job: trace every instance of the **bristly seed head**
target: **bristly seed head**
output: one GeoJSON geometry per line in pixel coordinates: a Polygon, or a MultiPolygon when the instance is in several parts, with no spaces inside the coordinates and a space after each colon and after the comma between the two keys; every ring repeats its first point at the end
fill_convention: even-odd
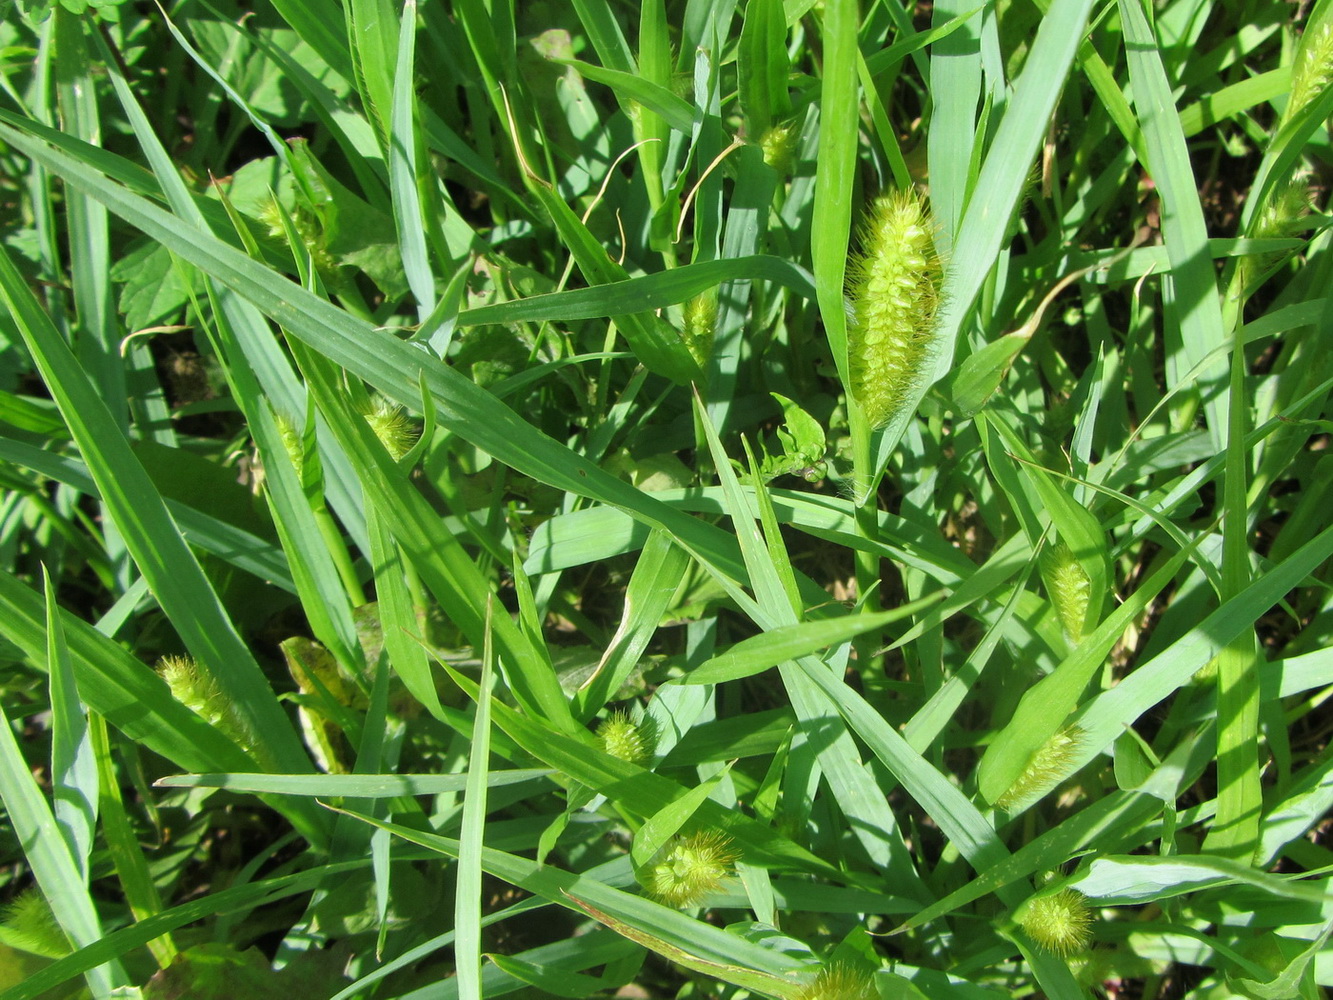
{"type": "Polygon", "coordinates": [[[652,754],[652,740],[645,726],[634,723],[625,711],[615,711],[608,716],[598,728],[597,737],[606,753],[621,760],[635,764],[643,764],[652,754]]]}
{"type": "Polygon", "coordinates": [[[1093,914],[1083,893],[1067,888],[1053,894],[1035,897],[1024,904],[1018,922],[1033,941],[1046,950],[1061,956],[1068,956],[1086,949],[1092,940],[1091,927],[1093,914]]]}
{"type": "Polygon", "coordinates": [[[712,353],[718,312],[718,287],[716,286],[691,298],[685,303],[683,311],[685,343],[696,362],[702,366],[706,365],[712,353]]]}
{"type": "Polygon", "coordinates": [[[769,127],[760,139],[760,145],[765,163],[774,169],[781,175],[785,175],[790,171],[792,159],[796,144],[800,137],[799,123],[794,120],[769,127]]]}
{"type": "Polygon", "coordinates": [[[883,426],[897,416],[926,376],[925,365],[939,307],[942,270],[934,245],[934,223],[922,196],[912,189],[879,198],[861,235],[861,253],[850,269],[854,319],[848,334],[849,390],[873,428],[883,426]]]}
{"type": "Polygon", "coordinates": [[[878,996],[873,976],[850,965],[836,963],[823,966],[812,982],[795,994],[793,1000],[875,1000],[878,996]]]}
{"type": "Polygon", "coordinates": [[[1293,64],[1289,97],[1282,119],[1283,124],[1291,119],[1322,94],[1326,87],[1333,82],[1333,21],[1325,17],[1321,24],[1307,28],[1300,40],[1296,57],[1293,64]]]}
{"type": "Polygon", "coordinates": [[[1060,541],[1046,547],[1042,552],[1042,570],[1051,599],[1066,635],[1072,645],[1078,645],[1084,634],[1091,595],[1091,579],[1068,545],[1060,541]]]}
{"type": "MultiPolygon", "coordinates": [[[[1310,224],[1305,220],[1311,209],[1310,176],[1299,171],[1275,188],[1252,223],[1249,235],[1256,239],[1292,237],[1310,224]]],[[[1294,252],[1288,250],[1247,255],[1240,258],[1238,265],[1242,287],[1247,286],[1294,252]]]]}
{"type": "Polygon", "coordinates": [[[996,807],[1010,811],[1031,803],[1067,777],[1069,769],[1081,750],[1084,739],[1084,731],[1077,727],[1070,727],[1058,732],[1033,753],[1022,773],[1014,782],[994,803],[996,807]]]}
{"type": "Polygon", "coordinates": [[[279,412],[275,412],[275,422],[283,445],[300,479],[303,473],[305,453],[301,434],[287,415],[279,412]]]}
{"type": "Polygon", "coordinates": [[[412,447],[416,441],[418,432],[413,422],[405,413],[403,407],[381,396],[376,396],[369,411],[365,414],[368,424],[394,460],[400,460],[412,447]]]}
{"type": "Polygon", "coordinates": [[[245,749],[252,750],[254,742],[249,728],[231,700],[226,697],[215,677],[203,668],[190,656],[169,656],[160,659],[157,666],[158,673],[168,685],[174,697],[211,726],[245,749]]]}
{"type": "Polygon", "coordinates": [[[644,884],[650,896],[667,906],[687,907],[696,905],[709,893],[717,889],[725,878],[731,874],[739,853],[734,848],[730,837],[716,830],[709,830],[673,838],[644,872],[644,884]]]}
{"type": "Polygon", "coordinates": [[[55,916],[50,905],[40,890],[34,887],[21,892],[0,911],[0,923],[5,933],[6,943],[30,953],[52,959],[63,957],[71,953],[70,942],[55,916]]]}

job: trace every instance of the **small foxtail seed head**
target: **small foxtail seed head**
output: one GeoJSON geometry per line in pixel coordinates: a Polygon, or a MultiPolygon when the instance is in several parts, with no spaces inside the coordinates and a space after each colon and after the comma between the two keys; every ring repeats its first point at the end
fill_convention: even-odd
{"type": "Polygon", "coordinates": [[[337,262],[327,248],[321,227],[308,213],[298,210],[288,215],[285,208],[275,199],[267,198],[259,208],[259,219],[266,227],[269,236],[283,242],[288,242],[288,222],[301,241],[318,271],[322,273],[331,273],[337,266],[337,262]]]}
{"type": "Polygon", "coordinates": [[[849,390],[873,428],[881,427],[896,418],[925,377],[925,363],[939,308],[942,268],[934,244],[934,223],[922,196],[914,190],[904,190],[879,198],[861,235],[861,254],[851,267],[853,322],[848,332],[849,390]]]}
{"type": "Polygon", "coordinates": [[[212,722],[220,713],[225,702],[225,698],[212,675],[200,669],[195,660],[187,656],[168,655],[161,658],[158,664],[159,675],[166,681],[174,697],[196,714],[212,722]]]}
{"type": "Polygon", "coordinates": [[[875,1000],[878,996],[873,976],[849,965],[834,963],[822,967],[813,981],[794,995],[793,1000],[875,1000]]]}
{"type": "Polygon", "coordinates": [[[724,879],[732,873],[734,864],[740,853],[734,849],[731,838],[715,829],[673,838],[653,862],[647,866],[644,883],[649,895],[665,905],[681,908],[697,905],[705,896],[719,887],[724,879]]]}
{"type": "Polygon", "coordinates": [[[790,171],[795,145],[801,136],[798,121],[789,121],[769,128],[759,140],[764,162],[783,176],[790,171]]]}
{"type": "Polygon", "coordinates": [[[395,461],[401,459],[416,443],[418,432],[413,422],[405,413],[403,407],[381,396],[376,396],[369,410],[365,415],[368,423],[374,433],[395,461]]]}
{"type": "Polygon", "coordinates": [[[1033,753],[1022,773],[1013,783],[994,803],[996,807],[1008,811],[1027,805],[1043,795],[1066,777],[1069,769],[1081,750],[1084,739],[1084,732],[1079,727],[1070,727],[1058,732],[1033,753]]]}
{"type": "MultiPolygon", "coordinates": [[[[1310,177],[1303,172],[1298,172],[1277,187],[1265,203],[1252,224],[1250,235],[1256,239],[1289,237],[1309,225],[1304,221],[1311,211],[1310,177]]],[[[1291,250],[1252,255],[1241,257],[1238,265],[1243,288],[1291,254],[1291,250]]]]}
{"type": "Polygon", "coordinates": [[[299,479],[302,475],[304,463],[304,449],[301,435],[289,417],[282,413],[275,413],[275,421],[281,441],[296,471],[299,479]]]}
{"type": "Polygon", "coordinates": [[[1084,895],[1073,889],[1066,888],[1055,893],[1031,898],[1023,906],[1017,920],[1032,941],[1047,951],[1066,957],[1085,950],[1091,942],[1091,926],[1093,914],[1084,895]]]}
{"type": "Polygon", "coordinates": [[[718,289],[716,286],[691,298],[685,303],[683,311],[685,344],[696,362],[702,366],[706,364],[712,354],[718,311],[718,289]]]}
{"type": "Polygon", "coordinates": [[[652,754],[653,749],[651,736],[642,725],[635,724],[624,711],[617,711],[610,714],[598,728],[597,737],[604,751],[611,756],[633,764],[643,764],[652,754]]]}

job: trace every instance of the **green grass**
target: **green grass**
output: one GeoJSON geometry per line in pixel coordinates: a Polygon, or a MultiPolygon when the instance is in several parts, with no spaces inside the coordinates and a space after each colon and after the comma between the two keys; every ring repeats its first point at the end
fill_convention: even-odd
{"type": "MultiPolygon", "coordinates": [[[[0,20],[0,723],[0,1000],[77,997],[327,1000],[518,996],[829,1000],[1001,997],[1316,1000],[1333,984],[1331,811],[1333,307],[1327,184],[1333,162],[1333,2],[1010,0],[995,4],[772,0],[320,2],[12,0],[0,20]],[[911,187],[927,198],[943,275],[904,261],[876,270],[858,256],[877,196],[911,187]],[[902,349],[888,410],[868,405],[854,374],[883,342],[902,349]],[[853,305],[852,293],[940,303],[935,317],[853,305]]],[[[922,247],[918,232],[880,246],[922,247]]]]}

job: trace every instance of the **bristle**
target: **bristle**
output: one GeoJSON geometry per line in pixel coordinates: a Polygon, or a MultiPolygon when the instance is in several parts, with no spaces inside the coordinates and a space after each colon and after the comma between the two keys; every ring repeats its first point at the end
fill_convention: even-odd
{"type": "Polygon", "coordinates": [[[1067,544],[1061,541],[1046,547],[1042,554],[1042,566],[1048,591],[1065,633],[1071,644],[1076,645],[1083,639],[1091,594],[1091,579],[1067,544]]]}
{"type": "Polygon", "coordinates": [[[878,200],[863,233],[861,257],[853,266],[851,295],[855,317],[848,338],[850,392],[873,428],[891,422],[909,402],[924,378],[927,350],[936,325],[942,270],[934,247],[933,221],[922,197],[912,190],[893,193],[878,200]]]}
{"type": "Polygon", "coordinates": [[[644,726],[636,725],[624,711],[617,711],[610,714],[598,729],[597,737],[606,753],[621,760],[636,764],[643,764],[652,754],[651,740],[644,726]]]}
{"type": "Polygon", "coordinates": [[[1022,773],[1014,782],[994,803],[998,808],[1011,811],[1031,803],[1054,787],[1068,775],[1070,767],[1077,758],[1082,748],[1085,733],[1077,727],[1071,727],[1057,733],[1033,753],[1022,773]]]}
{"type": "Polygon", "coordinates": [[[649,894],[660,902],[672,907],[687,907],[697,905],[706,895],[719,887],[723,879],[731,874],[739,853],[733,848],[731,838],[718,831],[708,830],[686,836],[673,838],[657,859],[647,866],[645,884],[649,894]]]}
{"type": "Polygon", "coordinates": [[[793,1000],[874,1000],[878,995],[872,975],[852,966],[840,963],[833,963],[822,967],[813,981],[795,994],[793,1000]]]}
{"type": "Polygon", "coordinates": [[[1091,926],[1093,915],[1084,896],[1074,889],[1065,889],[1052,894],[1034,897],[1024,904],[1018,922],[1030,938],[1043,949],[1061,956],[1068,956],[1086,949],[1091,941],[1091,926]]]}

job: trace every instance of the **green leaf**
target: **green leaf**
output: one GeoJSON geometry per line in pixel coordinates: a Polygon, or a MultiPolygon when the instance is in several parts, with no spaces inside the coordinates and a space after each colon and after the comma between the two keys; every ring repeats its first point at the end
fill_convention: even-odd
{"type": "Polygon", "coordinates": [[[728,764],[680,796],[665,805],[645,821],[636,832],[631,851],[631,857],[636,869],[641,869],[684,827],[730,770],[728,764]]]}
{"type": "Polygon", "coordinates": [[[1243,978],[1230,979],[1231,985],[1243,995],[1256,1000],[1286,1000],[1294,996],[1316,998],[1321,991],[1316,984],[1311,967],[1333,931],[1333,922],[1329,922],[1311,944],[1297,954],[1270,980],[1264,982],[1243,978]]]}
{"type": "Polygon", "coordinates": [[[989,342],[966,357],[947,382],[951,408],[963,419],[971,418],[984,407],[997,390],[1007,375],[1015,359],[1031,339],[1025,334],[1008,334],[989,342]]]}
{"type": "Polygon", "coordinates": [[[748,120],[748,132],[757,139],[762,138],[768,130],[788,117],[792,110],[788,90],[789,62],[786,49],[787,25],[781,0],[747,0],[737,56],[739,97],[741,107],[748,120]]]}
{"type": "MultiPolygon", "coordinates": [[[[612,317],[634,353],[647,368],[682,384],[700,380],[702,372],[682,337],[663,318],[649,313],[635,312],[612,317]]],[[[539,180],[532,180],[529,188],[549,214],[574,257],[583,276],[590,285],[602,285],[626,281],[628,274],[622,266],[611,259],[602,245],[557,193],[539,180]]]]}
{"type": "Polygon", "coordinates": [[[1254,886],[1283,899],[1322,903],[1328,899],[1323,887],[1257,871],[1249,865],[1212,856],[1198,855],[1175,855],[1167,857],[1130,856],[1109,856],[1096,858],[1085,872],[1068,883],[1070,887],[1108,906],[1138,904],[1172,897],[1221,885],[1242,884],[1254,886]]]}
{"type": "MultiPolygon", "coordinates": [[[[594,917],[621,934],[676,962],[726,981],[759,989],[768,995],[791,996],[800,985],[799,970],[805,964],[651,901],[624,893],[588,875],[573,875],[550,865],[540,866],[532,861],[486,847],[481,855],[485,871],[558,904],[594,917]]],[[[387,830],[408,841],[450,857],[458,856],[458,841],[349,813],[364,821],[387,830]]]]}
{"type": "Polygon", "coordinates": [[[75,677],[64,635],[53,585],[48,573],[43,572],[46,604],[47,661],[50,666],[51,722],[51,776],[54,799],[53,808],[54,818],[85,890],[89,883],[89,864],[96,826],[99,782],[89,731],[86,710],[79,699],[75,677]]]}
{"type": "MultiPolygon", "coordinates": [[[[567,970],[551,965],[541,965],[510,956],[488,953],[487,958],[501,971],[547,994],[559,997],[578,998],[588,997],[604,990],[615,990],[629,981],[622,975],[612,976],[609,963],[607,972],[599,976],[592,976],[567,970]]],[[[643,956],[642,950],[629,945],[632,954],[643,956]]],[[[633,971],[629,971],[629,977],[633,978],[633,971]]]]}
{"type": "MultiPolygon", "coordinates": [[[[407,796],[432,795],[465,789],[467,778],[462,774],[419,775],[411,774],[329,774],[299,775],[240,773],[201,773],[165,776],[154,782],[158,787],[205,787],[226,788],[241,792],[327,797],[370,798],[395,798],[407,796]]],[[[544,769],[521,769],[517,770],[489,770],[486,775],[486,787],[499,787],[531,781],[551,775],[552,771],[544,769]]]]}
{"type": "Polygon", "coordinates": [[[761,280],[775,282],[806,298],[814,299],[814,286],[810,274],[798,264],[768,254],[702,261],[664,271],[598,286],[532,296],[508,302],[495,303],[461,311],[457,321],[460,326],[528,322],[563,322],[620,315],[634,309],[661,309],[684,302],[727,281],[761,280]]]}
{"type": "MultiPolygon", "coordinates": [[[[0,707],[0,797],[38,885],[64,931],[76,947],[88,947],[104,937],[97,914],[79,865],[20,751],[8,715],[0,707]]],[[[108,958],[83,970],[93,995],[99,1000],[110,995],[112,988],[124,982],[124,972],[108,958]]]]}
{"type": "MultiPolygon", "coordinates": [[[[1200,535],[1190,548],[1182,549],[1106,618],[1096,630],[1082,641],[1058,667],[1024,694],[1013,716],[987,749],[977,769],[978,788],[987,801],[995,802],[1017,781],[1033,756],[1064,724],[1079,703],[1079,698],[1093,675],[1130,623],[1171,580],[1204,536],[1200,535]]],[[[1045,776],[1042,790],[1047,790],[1087,759],[1084,737],[1079,735],[1077,748],[1068,761],[1062,762],[1058,772],[1045,776]]]]}
{"type": "MultiPolygon", "coordinates": [[[[529,754],[571,778],[603,794],[614,794],[618,803],[641,816],[649,816],[688,791],[673,780],[608,755],[593,744],[591,735],[587,742],[538,725],[497,701],[492,706],[495,723],[529,754]]],[[[769,827],[707,799],[698,807],[699,822],[722,829],[739,843],[756,862],[787,866],[844,882],[848,877],[769,827]]],[[[470,695],[477,691],[475,683],[452,669],[450,673],[470,695]]]]}
{"type": "Polygon", "coordinates": [[[835,618],[780,626],[734,644],[727,651],[705,661],[689,671],[679,682],[686,684],[715,684],[755,675],[781,663],[847,642],[861,634],[882,629],[885,625],[910,617],[939,600],[943,595],[937,594],[887,612],[845,615],[835,618]]]}
{"type": "Polygon", "coordinates": [[[360,860],[323,866],[300,873],[240,885],[215,892],[115,931],[55,962],[0,995],[0,1000],[36,1000],[52,988],[149,942],[164,933],[214,915],[239,911],[248,912],[258,905],[309,892],[322,880],[363,867],[367,862],[360,860]]]}

